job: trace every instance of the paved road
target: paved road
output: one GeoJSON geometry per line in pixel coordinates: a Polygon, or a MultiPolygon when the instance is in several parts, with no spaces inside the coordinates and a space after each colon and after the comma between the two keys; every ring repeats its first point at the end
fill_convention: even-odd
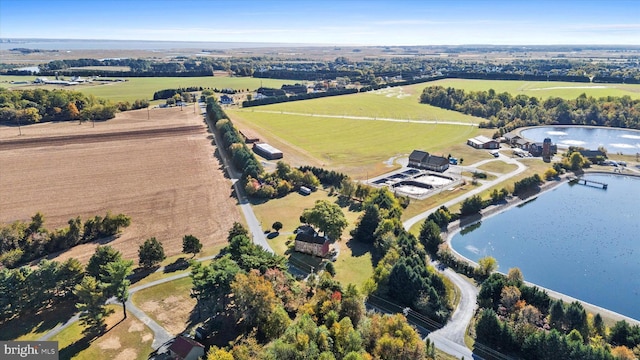
{"type": "MultiPolygon", "coordinates": [[[[249,232],[252,234],[254,243],[263,247],[267,251],[274,253],[267,241],[262,227],[251,207],[251,205],[244,193],[244,189],[239,184],[239,180],[241,177],[230,164],[225,152],[219,150],[218,153],[229,176],[233,185],[236,197],[247,223],[249,232]]],[[[204,117],[215,139],[216,144],[223,144],[218,135],[214,130],[215,128],[206,115],[204,117]]],[[[202,114],[206,111],[204,103],[200,103],[200,107],[202,114]]]]}
{"type": "MultiPolygon", "coordinates": [[[[478,289],[464,278],[451,269],[445,269],[442,273],[456,285],[460,291],[461,295],[460,303],[453,313],[451,318],[447,324],[442,328],[429,334],[428,338],[433,341],[437,348],[447,353],[460,358],[470,359],[474,358],[472,351],[465,345],[464,340],[467,327],[474,314],[478,289]]],[[[476,167],[491,161],[501,160],[519,166],[516,170],[498,177],[494,180],[486,182],[477,188],[451,200],[443,204],[448,207],[462,201],[466,198],[477,194],[512,177],[517,175],[526,170],[526,166],[514,159],[508,157],[501,154],[498,158],[486,160],[463,168],[459,170],[474,171],[476,167]]],[[[409,219],[402,224],[407,231],[417,223],[425,219],[439,207],[428,210],[409,219]]]]}
{"type": "MultiPolygon", "coordinates": [[[[501,160],[508,163],[518,166],[518,169],[506,174],[504,174],[491,181],[485,182],[480,186],[437,207],[426,211],[409,219],[403,223],[405,229],[409,229],[419,222],[425,219],[442,205],[449,207],[462,201],[468,197],[478,194],[504,181],[525,171],[527,167],[515,159],[509,157],[501,154],[498,158],[486,160],[470,166],[458,167],[461,170],[473,172],[477,166],[493,161],[501,160]]],[[[451,167],[455,169],[456,165],[451,167]]]]}

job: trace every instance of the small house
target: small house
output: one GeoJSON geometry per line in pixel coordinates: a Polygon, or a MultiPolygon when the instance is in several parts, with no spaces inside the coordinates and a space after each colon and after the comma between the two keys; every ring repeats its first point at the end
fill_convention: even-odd
{"type": "Polygon", "coordinates": [[[318,233],[310,226],[306,225],[298,228],[296,236],[294,249],[297,251],[315,256],[324,257],[329,253],[329,246],[330,240],[325,236],[319,236],[318,233]]]}
{"type": "Polygon", "coordinates": [[[169,349],[169,353],[172,359],[181,360],[196,360],[204,356],[205,352],[205,346],[194,340],[184,336],[177,336],[169,349]]]}
{"type": "Polygon", "coordinates": [[[234,102],[232,98],[227,95],[222,95],[219,100],[220,104],[227,105],[233,104],[234,102]]]}

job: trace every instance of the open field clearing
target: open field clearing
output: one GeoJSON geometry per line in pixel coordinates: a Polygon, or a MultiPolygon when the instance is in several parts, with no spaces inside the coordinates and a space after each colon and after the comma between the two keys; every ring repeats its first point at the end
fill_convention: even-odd
{"type": "Polygon", "coordinates": [[[167,330],[170,334],[177,335],[185,331],[194,308],[196,304],[196,300],[189,295],[192,288],[192,282],[190,277],[183,278],[141,290],[133,294],[132,300],[135,305],[167,330]]]}
{"type": "Polygon", "coordinates": [[[34,81],[36,76],[0,76],[0,86],[11,89],[30,89],[41,87],[48,89],[58,88],[82,92],[86,94],[92,94],[97,97],[111,100],[115,102],[122,101],[132,102],[138,99],[152,99],[154,92],[164,89],[181,87],[200,86],[207,88],[230,88],[238,90],[255,90],[261,86],[279,88],[284,84],[293,84],[297,81],[291,80],[265,79],[242,77],[169,77],[137,78],[124,78],[126,82],[100,83],[95,82],[89,84],[72,86],[36,85],[29,84],[11,85],[12,81],[34,81]]]}
{"type": "Polygon", "coordinates": [[[304,114],[366,117],[375,118],[383,118],[403,120],[411,120],[444,121],[468,123],[478,123],[485,120],[484,119],[424,104],[419,104],[419,97],[424,87],[431,83],[388,88],[369,92],[290,102],[247,108],[246,111],[265,111],[288,112],[304,114]]]}
{"type": "Polygon", "coordinates": [[[428,86],[439,86],[463,89],[467,91],[486,91],[493,88],[496,92],[508,92],[515,96],[521,94],[545,99],[549,97],[560,97],[566,99],[574,99],[583,93],[589,96],[597,97],[614,96],[620,97],[627,95],[634,99],[640,98],[640,85],[636,84],[611,84],[589,83],[560,82],[528,81],[484,80],[456,79],[444,79],[436,81],[417,85],[422,89],[428,86]]]}
{"type": "MultiPolygon", "coordinates": [[[[127,258],[137,259],[138,246],[148,237],[155,237],[162,242],[167,256],[176,255],[182,251],[182,236],[192,234],[200,239],[205,248],[225,242],[227,232],[233,222],[240,219],[235,200],[231,196],[231,185],[222,172],[201,116],[176,108],[152,110],[148,121],[146,109],[118,114],[116,118],[105,122],[91,123],[47,123],[22,127],[23,136],[18,136],[16,127],[0,127],[0,188],[11,190],[3,192],[0,210],[0,223],[7,223],[17,220],[29,220],[38,210],[45,215],[45,226],[52,230],[66,225],[69,219],[79,216],[84,220],[95,215],[103,216],[109,210],[113,213],[123,213],[132,217],[132,223],[121,235],[110,243],[127,258]]],[[[58,255],[59,261],[73,256],[84,262],[92,255],[97,244],[83,244],[58,255]]]]}
{"type": "Polygon", "coordinates": [[[76,322],[55,336],[50,340],[58,342],[60,359],[116,359],[120,360],[147,359],[152,350],[153,333],[140,321],[129,313],[127,319],[123,321],[122,307],[110,305],[114,312],[106,320],[107,332],[99,337],[92,340],[85,338],[82,332],[84,328],[80,322],[76,322]]]}
{"type": "MultiPolygon", "coordinates": [[[[481,133],[488,134],[474,126],[395,122],[379,120],[364,120],[329,118],[266,113],[227,111],[237,128],[250,128],[264,140],[284,152],[284,160],[296,166],[306,163],[321,166],[346,173],[355,179],[362,180],[391,170],[392,166],[383,163],[393,157],[406,156],[414,149],[421,149],[437,155],[452,153],[456,157],[462,156],[467,160],[465,155],[458,156],[451,151],[451,145],[463,143],[465,151],[474,150],[465,144],[467,139],[481,133]],[[289,154],[294,154],[294,159],[304,163],[291,163],[289,154]]],[[[489,153],[481,152],[489,158],[489,153]]]]}
{"type": "Polygon", "coordinates": [[[478,169],[480,170],[497,173],[503,174],[508,173],[517,169],[517,165],[507,163],[503,161],[499,160],[500,161],[493,161],[479,166],[478,169]]]}

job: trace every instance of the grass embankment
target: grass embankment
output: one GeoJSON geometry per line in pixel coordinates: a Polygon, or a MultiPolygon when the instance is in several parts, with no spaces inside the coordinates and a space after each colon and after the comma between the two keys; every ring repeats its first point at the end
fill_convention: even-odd
{"type": "Polygon", "coordinates": [[[614,96],[619,97],[627,95],[634,99],[640,98],[640,85],[632,84],[608,84],[586,83],[562,82],[528,81],[481,80],[461,79],[445,79],[423,84],[421,84],[421,89],[428,86],[438,86],[458,88],[468,91],[486,91],[493,88],[497,93],[507,92],[515,96],[521,94],[545,99],[549,97],[558,97],[566,99],[575,99],[584,92],[587,96],[599,97],[614,96]]]}
{"type": "Polygon", "coordinates": [[[114,311],[107,319],[107,332],[94,339],[88,339],[82,333],[84,326],[77,322],[71,325],[52,338],[51,341],[58,341],[59,351],[61,359],[126,359],[147,359],[152,350],[153,333],[141,322],[129,313],[127,319],[123,319],[122,308],[113,304],[108,307],[114,311]]]}
{"type": "Polygon", "coordinates": [[[12,85],[11,81],[33,81],[37,76],[0,76],[0,86],[12,89],[27,89],[40,88],[51,89],[58,88],[82,92],[86,94],[92,94],[97,97],[111,100],[115,102],[122,101],[132,102],[138,99],[152,99],[155,92],[163,89],[196,86],[201,86],[205,88],[215,88],[219,89],[228,88],[254,91],[261,86],[279,88],[284,84],[295,84],[293,80],[264,79],[244,77],[164,77],[138,78],[124,78],[125,82],[96,82],[73,86],[62,86],[23,84],[12,85]]]}

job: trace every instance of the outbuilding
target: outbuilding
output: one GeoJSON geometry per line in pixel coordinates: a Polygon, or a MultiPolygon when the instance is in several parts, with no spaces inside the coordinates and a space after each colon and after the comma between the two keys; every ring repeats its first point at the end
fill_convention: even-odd
{"type": "Polygon", "coordinates": [[[272,146],[266,143],[254,143],[253,147],[253,151],[257,154],[268,160],[272,160],[279,159],[283,158],[283,153],[279,150],[272,146]]]}
{"type": "Polygon", "coordinates": [[[449,159],[444,157],[431,155],[427,152],[419,150],[414,150],[409,157],[408,166],[411,167],[423,169],[440,172],[443,172],[448,169],[450,164],[449,159]]]}
{"type": "Polygon", "coordinates": [[[471,138],[467,140],[467,144],[477,149],[498,149],[499,147],[499,143],[497,140],[491,139],[485,136],[480,135],[473,138],[471,138]]]}

